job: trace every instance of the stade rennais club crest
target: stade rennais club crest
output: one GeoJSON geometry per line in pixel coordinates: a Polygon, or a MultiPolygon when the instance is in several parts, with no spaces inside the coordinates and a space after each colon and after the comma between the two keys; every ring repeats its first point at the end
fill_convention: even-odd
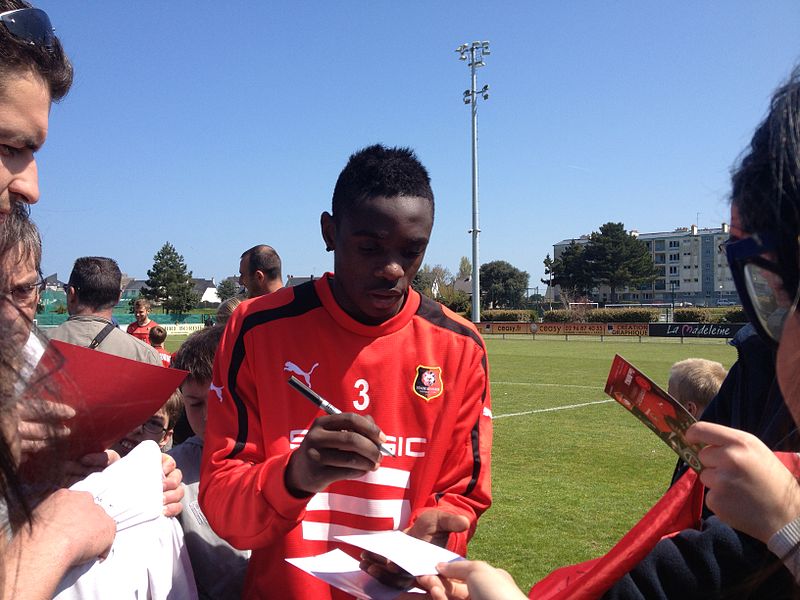
{"type": "Polygon", "coordinates": [[[426,401],[429,401],[438,397],[443,393],[443,389],[442,372],[441,367],[435,367],[419,365],[416,370],[415,379],[413,385],[413,390],[415,394],[426,401]]]}

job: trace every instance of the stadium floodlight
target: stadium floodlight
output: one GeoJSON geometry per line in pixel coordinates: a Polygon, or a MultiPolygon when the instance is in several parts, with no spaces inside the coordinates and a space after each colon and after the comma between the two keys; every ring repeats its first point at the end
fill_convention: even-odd
{"type": "Polygon", "coordinates": [[[475,324],[480,322],[480,276],[479,239],[478,176],[477,147],[477,106],[478,96],[482,96],[484,100],[488,99],[489,85],[485,85],[479,90],[477,86],[477,77],[476,68],[486,66],[483,57],[490,54],[489,41],[475,41],[470,44],[462,44],[456,50],[459,54],[460,61],[469,59],[469,64],[471,76],[471,87],[463,93],[463,103],[471,105],[472,155],[472,228],[468,231],[472,238],[472,320],[475,324]]]}

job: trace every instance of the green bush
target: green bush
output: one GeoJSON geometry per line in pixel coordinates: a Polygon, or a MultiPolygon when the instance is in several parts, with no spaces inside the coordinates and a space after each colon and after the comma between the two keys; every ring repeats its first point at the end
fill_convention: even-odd
{"type": "Polygon", "coordinates": [[[574,311],[563,309],[558,309],[554,310],[550,310],[545,312],[543,316],[543,322],[559,322],[563,323],[568,322],[576,322],[578,319],[574,312],[574,311]]]}
{"type": "Polygon", "coordinates": [[[491,321],[520,322],[528,322],[532,321],[532,312],[529,310],[521,310],[517,309],[513,310],[509,309],[489,309],[481,312],[481,322],[491,321]]]}
{"type": "Polygon", "coordinates": [[[674,312],[673,321],[676,322],[692,322],[705,323],[712,322],[712,316],[709,309],[696,307],[692,307],[690,308],[676,308],[674,312]]]}
{"type": "Polygon", "coordinates": [[[661,313],[658,309],[638,308],[619,308],[605,309],[594,309],[587,312],[586,319],[589,322],[629,323],[638,323],[657,322],[661,313]]]}
{"type": "Polygon", "coordinates": [[[724,313],[722,317],[721,322],[728,323],[747,323],[748,319],[745,312],[743,308],[739,307],[735,307],[730,309],[729,309],[724,313]]]}

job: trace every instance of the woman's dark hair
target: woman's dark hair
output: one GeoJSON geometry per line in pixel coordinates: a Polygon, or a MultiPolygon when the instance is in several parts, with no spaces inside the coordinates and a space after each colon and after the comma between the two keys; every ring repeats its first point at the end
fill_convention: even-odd
{"type": "Polygon", "coordinates": [[[797,292],[800,269],[798,239],[800,232],[800,67],[796,67],[785,84],[778,89],[773,96],[768,115],[755,131],[749,148],[732,175],[732,202],[739,212],[744,230],[752,233],[769,233],[777,239],[776,257],[787,293],[793,298],[797,292]]]}

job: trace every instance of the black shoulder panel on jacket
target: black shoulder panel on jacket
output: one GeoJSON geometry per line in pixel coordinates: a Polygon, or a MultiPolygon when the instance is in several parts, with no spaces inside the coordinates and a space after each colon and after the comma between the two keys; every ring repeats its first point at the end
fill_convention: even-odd
{"type": "Polygon", "coordinates": [[[271,321],[298,316],[322,306],[321,302],[315,290],[313,281],[309,281],[294,288],[294,299],[286,305],[253,313],[246,317],[234,344],[229,367],[227,385],[236,407],[238,418],[238,431],[235,444],[227,458],[232,458],[243,449],[247,438],[248,428],[247,412],[236,386],[237,376],[245,357],[245,350],[244,337],[247,332],[258,326],[271,321]]]}

